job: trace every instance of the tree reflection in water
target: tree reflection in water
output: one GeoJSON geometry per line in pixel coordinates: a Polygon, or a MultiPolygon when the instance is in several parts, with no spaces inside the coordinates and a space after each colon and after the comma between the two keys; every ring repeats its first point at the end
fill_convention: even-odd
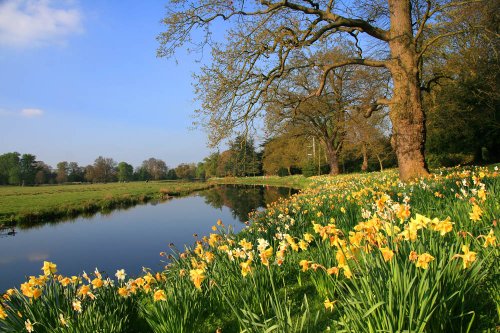
{"type": "Polygon", "coordinates": [[[210,189],[199,192],[200,196],[204,197],[206,203],[215,208],[221,209],[224,205],[231,210],[233,217],[243,223],[248,220],[248,214],[253,211],[263,207],[283,197],[287,197],[299,191],[291,188],[281,187],[276,187],[257,185],[221,185],[210,189]]]}

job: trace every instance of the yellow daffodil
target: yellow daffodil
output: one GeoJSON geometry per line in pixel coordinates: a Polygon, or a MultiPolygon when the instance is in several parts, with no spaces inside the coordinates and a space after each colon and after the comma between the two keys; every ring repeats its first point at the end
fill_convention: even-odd
{"type": "Polygon", "coordinates": [[[61,312],[59,315],[59,321],[62,326],[69,327],[69,323],[66,320],[63,314],[61,312]]]}
{"type": "Polygon", "coordinates": [[[463,269],[465,269],[471,266],[471,265],[476,259],[476,257],[477,253],[469,250],[469,246],[467,245],[463,245],[462,248],[462,252],[464,252],[463,256],[459,254],[455,255],[455,257],[459,257],[463,259],[463,269]]]}
{"type": "Polygon", "coordinates": [[[167,299],[165,291],[161,289],[158,290],[154,292],[156,293],[153,294],[153,298],[155,302],[162,301],[166,301],[167,299]]]}
{"type": "Polygon", "coordinates": [[[409,260],[412,261],[412,262],[417,260],[418,259],[418,255],[417,252],[413,251],[411,251],[409,255],[409,260]]]}
{"type": "Polygon", "coordinates": [[[25,322],[25,327],[27,332],[30,333],[34,331],[34,326],[33,328],[34,323],[32,324],[28,318],[25,322]]]}
{"type": "Polygon", "coordinates": [[[242,249],[244,249],[248,251],[252,249],[252,243],[248,242],[245,238],[241,240],[238,244],[244,248],[242,249]]]}
{"type": "Polygon", "coordinates": [[[8,316],[4,309],[2,305],[0,303],[0,318],[1,320],[5,320],[7,317],[8,316]]]}
{"type": "Polygon", "coordinates": [[[33,298],[35,299],[39,298],[42,294],[42,290],[38,288],[34,288],[33,291],[33,298]]]}
{"type": "Polygon", "coordinates": [[[336,301],[330,301],[328,297],[324,302],[325,309],[328,310],[333,311],[334,305],[336,301]]]}
{"type": "Polygon", "coordinates": [[[299,263],[299,264],[302,268],[303,273],[304,272],[308,270],[310,266],[310,262],[307,260],[301,260],[299,263]]]}
{"type": "Polygon", "coordinates": [[[129,290],[125,287],[120,287],[118,290],[118,294],[122,297],[128,297],[130,294],[129,290]]]}
{"type": "Polygon", "coordinates": [[[194,270],[190,270],[190,277],[196,288],[201,290],[201,284],[206,277],[204,274],[205,273],[203,269],[192,269],[194,270]]]}
{"type": "Polygon", "coordinates": [[[44,261],[43,266],[41,270],[42,270],[45,276],[52,275],[50,274],[55,274],[57,271],[57,265],[53,263],[48,261],[44,261]]]}
{"type": "Polygon", "coordinates": [[[79,313],[83,312],[82,311],[82,308],[81,301],[80,301],[76,299],[75,298],[72,302],[72,306],[73,310],[79,313]]]}
{"type": "Polygon", "coordinates": [[[247,260],[247,261],[240,263],[241,271],[242,276],[245,277],[250,273],[251,273],[251,260],[247,260]]]}
{"type": "Polygon", "coordinates": [[[92,280],[92,284],[94,289],[97,289],[103,286],[104,282],[99,278],[96,278],[92,280]]]}
{"type": "Polygon", "coordinates": [[[424,254],[419,255],[416,263],[416,267],[421,267],[419,268],[427,269],[430,262],[434,260],[435,258],[431,255],[427,253],[422,253],[424,254]]]}
{"type": "Polygon", "coordinates": [[[349,266],[346,265],[342,267],[344,275],[347,279],[351,279],[352,277],[352,272],[349,267],[349,266]]]}
{"type": "Polygon", "coordinates": [[[382,247],[384,248],[380,248],[380,250],[383,256],[385,262],[386,262],[390,261],[393,257],[394,256],[394,252],[390,249],[387,247],[382,247]]]}
{"type": "Polygon", "coordinates": [[[496,245],[496,237],[494,234],[493,229],[490,229],[490,231],[487,236],[482,236],[485,238],[485,242],[483,245],[483,247],[487,247],[491,245],[493,247],[497,246],[496,245]]]}
{"type": "Polygon", "coordinates": [[[91,289],[90,288],[88,285],[82,285],[78,291],[78,295],[81,296],[87,296],[89,293],[91,289]]]}
{"type": "Polygon", "coordinates": [[[475,222],[480,221],[483,213],[481,208],[475,203],[473,203],[472,212],[470,213],[469,214],[471,220],[475,222]]]}
{"type": "Polygon", "coordinates": [[[309,233],[305,233],[304,236],[304,240],[309,243],[310,243],[314,240],[314,236],[313,235],[309,233]]]}

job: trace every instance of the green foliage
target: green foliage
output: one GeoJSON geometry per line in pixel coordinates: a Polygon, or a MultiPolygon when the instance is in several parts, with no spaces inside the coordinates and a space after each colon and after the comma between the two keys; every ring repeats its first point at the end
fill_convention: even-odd
{"type": "Polygon", "coordinates": [[[133,180],[133,166],[125,162],[120,162],[117,167],[117,175],[118,181],[129,181],[133,180]]]}
{"type": "Polygon", "coordinates": [[[474,160],[474,154],[454,153],[448,153],[434,154],[430,153],[426,155],[426,161],[429,167],[431,168],[450,167],[462,165],[470,165],[474,160]]]}
{"type": "Polygon", "coordinates": [[[302,168],[302,173],[304,177],[310,177],[318,174],[317,166],[311,161],[308,161],[302,168]]]}

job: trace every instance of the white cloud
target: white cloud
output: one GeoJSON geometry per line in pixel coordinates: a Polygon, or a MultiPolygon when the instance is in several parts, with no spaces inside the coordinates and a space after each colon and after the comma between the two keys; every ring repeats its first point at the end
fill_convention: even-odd
{"type": "Polygon", "coordinates": [[[35,47],[43,45],[58,43],[63,43],[68,35],[83,32],[82,15],[79,9],[71,7],[72,3],[67,1],[41,0],[0,0],[0,45],[23,48],[24,47],[35,47]]]}
{"type": "Polygon", "coordinates": [[[43,116],[45,112],[41,109],[35,108],[26,108],[19,110],[16,111],[5,109],[0,108],[0,116],[14,117],[18,117],[33,118],[43,116]]]}
{"type": "Polygon", "coordinates": [[[42,116],[44,113],[44,111],[40,109],[32,108],[25,108],[20,111],[21,116],[29,118],[42,116]]]}

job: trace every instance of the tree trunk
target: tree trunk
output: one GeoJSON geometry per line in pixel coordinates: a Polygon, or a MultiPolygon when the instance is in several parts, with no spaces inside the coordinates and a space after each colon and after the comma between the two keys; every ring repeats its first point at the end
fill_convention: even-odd
{"type": "Polygon", "coordinates": [[[327,142],[325,146],[326,146],[326,152],[328,161],[330,168],[330,175],[336,175],[340,174],[339,164],[338,159],[337,151],[334,147],[332,143],[327,142]]]}
{"type": "Polygon", "coordinates": [[[410,0],[389,0],[391,30],[391,38],[389,42],[392,59],[388,66],[393,78],[394,90],[390,108],[390,116],[393,127],[393,136],[391,142],[396,152],[401,180],[407,181],[417,177],[426,176],[428,172],[424,157],[425,135],[425,117],[422,109],[419,76],[418,59],[416,50],[413,41],[413,33],[411,23],[410,0]]]}
{"type": "Polygon", "coordinates": [[[361,149],[362,151],[363,160],[362,164],[361,169],[362,172],[366,172],[368,168],[368,159],[366,143],[364,142],[363,141],[361,149]]]}

